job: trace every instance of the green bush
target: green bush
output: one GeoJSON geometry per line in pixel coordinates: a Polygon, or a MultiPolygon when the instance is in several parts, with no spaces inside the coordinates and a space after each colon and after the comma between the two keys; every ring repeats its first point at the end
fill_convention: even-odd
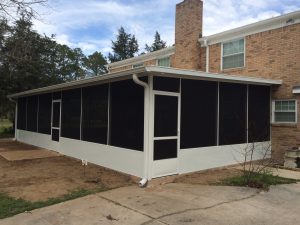
{"type": "Polygon", "coordinates": [[[265,173],[261,174],[257,173],[252,173],[250,179],[249,178],[249,174],[245,174],[238,176],[230,178],[224,179],[221,183],[225,185],[236,186],[243,186],[268,190],[270,185],[286,184],[295,183],[297,182],[297,180],[285,178],[277,176],[273,176],[272,174],[265,173]]]}

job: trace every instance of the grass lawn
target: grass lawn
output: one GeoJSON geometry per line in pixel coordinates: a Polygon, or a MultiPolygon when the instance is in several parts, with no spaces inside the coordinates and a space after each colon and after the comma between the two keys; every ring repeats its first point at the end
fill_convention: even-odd
{"type": "Polygon", "coordinates": [[[0,119],[0,138],[4,138],[13,137],[12,129],[12,125],[14,125],[7,119],[0,119]]]}
{"type": "Polygon", "coordinates": [[[298,181],[297,180],[275,176],[271,174],[254,174],[251,180],[252,181],[246,182],[244,176],[245,175],[236,176],[222,180],[220,183],[221,185],[238,186],[246,186],[250,187],[263,189],[268,190],[271,185],[288,184],[295,183],[298,181]]]}
{"type": "Polygon", "coordinates": [[[79,189],[63,196],[58,198],[51,198],[45,201],[42,201],[32,202],[21,199],[16,199],[11,197],[4,193],[0,193],[0,219],[1,219],[15,215],[26,211],[30,211],[36,209],[66,201],[85,196],[91,194],[107,190],[107,189],[100,188],[92,190],[80,189],[79,189]]]}

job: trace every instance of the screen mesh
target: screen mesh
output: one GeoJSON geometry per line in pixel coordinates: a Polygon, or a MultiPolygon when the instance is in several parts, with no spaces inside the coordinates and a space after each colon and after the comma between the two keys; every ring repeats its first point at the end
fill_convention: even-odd
{"type": "Polygon", "coordinates": [[[201,81],[193,80],[182,80],[181,83],[181,137],[180,141],[181,149],[198,147],[213,146],[217,145],[216,139],[217,135],[217,87],[218,87],[216,82],[201,81]]]}
{"type": "Polygon", "coordinates": [[[248,110],[248,142],[253,142],[270,141],[270,88],[265,86],[259,86],[249,85],[248,110]]]}
{"type": "Polygon", "coordinates": [[[27,111],[26,113],[27,98],[25,96],[24,98],[20,98],[18,99],[17,118],[17,129],[26,130],[26,115],[27,111]]]}
{"type": "Polygon", "coordinates": [[[47,94],[44,94],[39,96],[39,104],[38,115],[38,131],[39,133],[48,134],[50,135],[51,133],[51,121],[52,95],[51,93],[47,94]]]}
{"type": "Polygon", "coordinates": [[[73,89],[75,90],[63,91],[62,94],[62,105],[61,126],[61,136],[63,137],[75,139],[80,139],[80,127],[81,105],[81,89],[73,89]]]}
{"type": "Polygon", "coordinates": [[[28,131],[37,132],[37,124],[38,100],[38,96],[29,96],[31,97],[27,97],[27,129],[28,131]]]}
{"type": "Polygon", "coordinates": [[[122,81],[111,83],[110,96],[111,101],[110,102],[110,145],[136,150],[143,151],[144,127],[144,88],[136,84],[131,80],[122,81]]]}
{"type": "Polygon", "coordinates": [[[220,98],[219,107],[219,145],[226,145],[233,144],[246,143],[246,116],[247,94],[246,96],[247,90],[247,86],[240,84],[220,83],[220,93],[219,100],[220,98]]]}
{"type": "Polygon", "coordinates": [[[103,84],[105,85],[101,85],[83,88],[82,91],[82,140],[87,141],[104,144],[107,144],[108,117],[108,84],[103,84]]]}

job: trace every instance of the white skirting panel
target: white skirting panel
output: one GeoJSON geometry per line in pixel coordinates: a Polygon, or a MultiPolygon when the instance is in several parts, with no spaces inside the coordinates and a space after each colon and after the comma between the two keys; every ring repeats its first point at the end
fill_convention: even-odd
{"type": "Polygon", "coordinates": [[[143,164],[144,160],[143,156],[143,152],[122,148],[94,143],[77,140],[65,138],[60,138],[61,153],[70,156],[80,159],[84,159],[95,164],[99,165],[119,171],[139,177],[142,177],[143,173],[143,164]]]}
{"type": "Polygon", "coordinates": [[[128,149],[105,145],[60,137],[60,143],[52,141],[50,135],[41,134],[22,130],[17,130],[17,139],[18,141],[33,145],[47,149],[56,151],[68,156],[70,156],[79,159],[84,159],[92,163],[128,174],[133,175],[138,177],[142,177],[143,173],[143,165],[144,159],[143,152],[128,149]]]}
{"type": "Polygon", "coordinates": [[[47,149],[59,152],[59,143],[55,142],[51,140],[51,135],[49,135],[38,133],[22,130],[16,130],[16,139],[21,142],[47,149]]]}
{"type": "MultiPolygon", "coordinates": [[[[179,150],[179,174],[203,170],[208,169],[230,165],[237,164],[243,162],[244,158],[244,153],[246,148],[250,149],[252,144],[241,144],[233,145],[217,146],[197,148],[189,149],[185,149],[179,150]]],[[[269,149],[269,154],[271,151],[271,142],[260,142],[254,144],[255,148],[253,159],[254,160],[262,159],[264,154],[265,150],[269,149]]]]}

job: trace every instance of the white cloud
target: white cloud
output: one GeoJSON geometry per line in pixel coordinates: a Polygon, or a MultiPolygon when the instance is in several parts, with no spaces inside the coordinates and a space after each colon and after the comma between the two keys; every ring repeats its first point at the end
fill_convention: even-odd
{"type": "MultiPolygon", "coordinates": [[[[131,1],[127,3],[123,0],[87,0],[83,1],[79,0],[49,0],[50,9],[41,9],[43,21],[34,21],[35,29],[42,33],[49,35],[56,34],[56,40],[60,43],[69,45],[72,47],[80,47],[87,55],[95,51],[101,51],[106,55],[111,49],[111,40],[114,40],[118,29],[122,26],[130,33],[135,34],[139,42],[142,51],[146,43],[152,43],[155,30],[159,31],[163,40],[167,41],[168,45],[174,44],[175,9],[175,5],[182,0],[151,0],[131,1]]],[[[289,4],[279,0],[239,0],[225,0],[221,1],[217,0],[204,0],[204,35],[208,35],[279,15],[282,13],[293,11],[300,8],[300,4],[295,0],[287,0],[289,4]]]]}

